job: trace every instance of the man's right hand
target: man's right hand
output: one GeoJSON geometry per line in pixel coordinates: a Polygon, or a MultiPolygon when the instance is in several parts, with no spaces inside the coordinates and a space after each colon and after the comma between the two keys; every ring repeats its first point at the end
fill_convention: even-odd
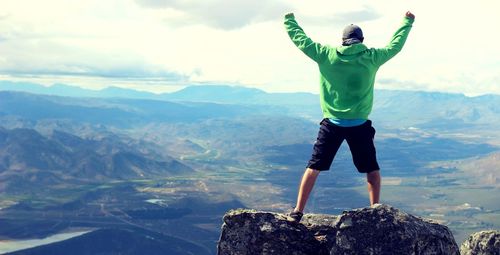
{"type": "Polygon", "coordinates": [[[415,19],[415,15],[409,11],[407,11],[405,15],[407,17],[411,19],[415,19]]]}

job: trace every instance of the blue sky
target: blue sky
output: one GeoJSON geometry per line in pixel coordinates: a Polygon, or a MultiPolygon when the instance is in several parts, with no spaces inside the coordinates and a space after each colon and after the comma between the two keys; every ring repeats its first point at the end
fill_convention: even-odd
{"type": "Polygon", "coordinates": [[[93,89],[115,86],[158,92],[174,91],[190,84],[226,84],[253,87],[272,92],[304,91],[318,93],[318,73],[315,64],[293,46],[282,27],[283,15],[288,12],[294,12],[300,24],[311,38],[324,44],[338,45],[343,26],[354,22],[363,28],[368,47],[383,47],[398,26],[406,10],[414,11],[416,22],[403,51],[379,70],[376,84],[377,88],[453,92],[475,95],[489,93],[500,94],[500,54],[498,26],[500,19],[496,12],[500,6],[498,0],[458,1],[443,0],[397,1],[386,0],[370,1],[328,1],[324,0],[294,1],[268,0],[259,1],[249,0],[91,0],[82,1],[62,0],[32,1],[24,0],[3,0],[0,12],[0,79],[37,82],[46,85],[65,83],[93,89]]]}

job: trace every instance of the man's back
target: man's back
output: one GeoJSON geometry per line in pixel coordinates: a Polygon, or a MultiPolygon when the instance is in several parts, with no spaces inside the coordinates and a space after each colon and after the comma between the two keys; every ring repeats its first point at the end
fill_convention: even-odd
{"type": "Polygon", "coordinates": [[[405,17],[403,23],[393,36],[389,44],[383,48],[367,48],[362,42],[338,47],[325,46],[311,40],[297,23],[293,15],[288,14],[285,18],[285,26],[290,37],[297,47],[318,64],[320,75],[320,94],[322,111],[325,118],[342,119],[367,119],[371,111],[373,103],[373,90],[376,73],[379,67],[393,57],[401,50],[412,27],[413,18],[405,17]]]}

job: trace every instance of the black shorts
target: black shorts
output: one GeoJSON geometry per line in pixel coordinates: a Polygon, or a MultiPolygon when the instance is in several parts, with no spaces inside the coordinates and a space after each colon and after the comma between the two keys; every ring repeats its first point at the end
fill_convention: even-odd
{"type": "Polygon", "coordinates": [[[373,140],[375,135],[375,130],[372,126],[372,122],[368,120],[363,124],[359,126],[349,127],[341,127],[331,123],[328,119],[323,119],[320,125],[318,136],[313,148],[312,156],[307,167],[315,170],[324,171],[329,169],[338,150],[344,140],[347,140],[352,156],[354,164],[360,173],[367,173],[378,170],[380,169],[376,159],[376,152],[373,140]]]}

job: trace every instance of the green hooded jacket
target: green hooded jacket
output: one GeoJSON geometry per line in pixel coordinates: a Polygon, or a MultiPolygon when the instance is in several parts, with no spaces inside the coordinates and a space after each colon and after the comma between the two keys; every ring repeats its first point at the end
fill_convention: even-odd
{"type": "Polygon", "coordinates": [[[320,94],[321,106],[324,118],[343,119],[367,119],[372,109],[373,103],[373,92],[376,73],[380,66],[400,52],[407,38],[412,26],[414,19],[405,17],[401,26],[396,32],[387,46],[383,48],[368,48],[362,43],[353,44],[348,46],[333,47],[316,43],[307,36],[297,22],[293,14],[286,14],[284,24],[289,36],[295,45],[309,57],[315,61],[318,65],[320,73],[320,94]]]}

